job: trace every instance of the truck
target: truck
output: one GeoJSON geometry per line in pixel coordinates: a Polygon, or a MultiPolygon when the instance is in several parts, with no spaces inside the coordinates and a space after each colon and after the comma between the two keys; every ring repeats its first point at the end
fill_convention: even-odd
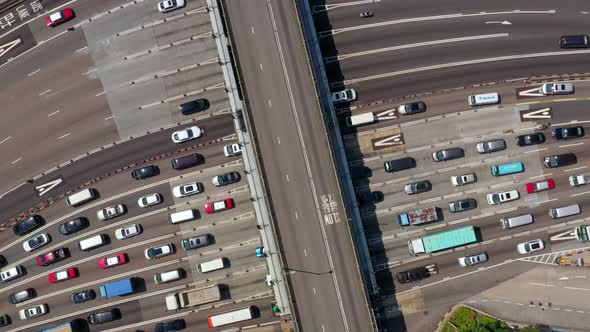
{"type": "Polygon", "coordinates": [[[414,256],[420,254],[427,253],[431,253],[456,247],[472,243],[477,242],[477,235],[473,226],[469,225],[441,232],[428,235],[408,241],[409,253],[414,256]]]}
{"type": "Polygon", "coordinates": [[[99,289],[101,297],[111,298],[117,296],[122,296],[130,294],[134,292],[134,283],[131,277],[127,279],[121,280],[113,282],[100,286],[99,289]]]}
{"type": "Polygon", "coordinates": [[[415,210],[402,213],[397,216],[397,219],[400,226],[417,225],[432,222],[438,221],[439,219],[438,211],[439,209],[435,207],[428,207],[424,208],[415,210]]]}
{"type": "Polygon", "coordinates": [[[214,285],[203,288],[196,289],[174,293],[169,295],[165,297],[166,305],[168,310],[175,310],[208,303],[221,300],[221,295],[219,285],[214,285]]]}
{"type": "Polygon", "coordinates": [[[569,182],[571,186],[575,187],[583,185],[588,184],[590,183],[590,173],[582,173],[584,174],[574,175],[569,177],[569,182]]]}
{"type": "Polygon", "coordinates": [[[576,239],[583,242],[588,241],[590,240],[590,225],[580,225],[575,228],[574,231],[576,239]]]}

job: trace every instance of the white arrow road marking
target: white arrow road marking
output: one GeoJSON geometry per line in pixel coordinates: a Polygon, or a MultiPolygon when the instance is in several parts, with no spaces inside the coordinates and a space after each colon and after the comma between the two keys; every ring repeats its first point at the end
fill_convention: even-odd
{"type": "Polygon", "coordinates": [[[399,134],[395,134],[397,135],[393,135],[382,140],[377,141],[374,145],[375,146],[385,146],[402,145],[403,143],[402,139],[401,141],[401,135],[399,134]]]}
{"type": "Polygon", "coordinates": [[[540,87],[535,87],[527,90],[521,91],[519,93],[520,96],[542,96],[544,95],[540,92],[540,88],[542,87],[538,86],[540,87]]]}
{"type": "Polygon", "coordinates": [[[13,48],[17,46],[20,42],[21,44],[21,38],[17,39],[8,43],[4,44],[0,46],[0,58],[13,48]]]}
{"type": "Polygon", "coordinates": [[[390,109],[376,114],[377,119],[380,120],[396,119],[397,117],[395,114],[396,109],[394,108],[395,109],[390,109]]]}
{"type": "Polygon", "coordinates": [[[547,119],[552,117],[551,113],[551,109],[552,108],[548,107],[523,114],[523,118],[530,119],[547,119]]]}
{"type": "Polygon", "coordinates": [[[507,25],[511,25],[512,23],[508,21],[487,21],[484,23],[489,24],[498,24],[507,25]]]}
{"type": "Polygon", "coordinates": [[[575,235],[573,230],[569,230],[555,235],[550,238],[551,242],[552,241],[568,240],[575,239],[575,235]]]}
{"type": "Polygon", "coordinates": [[[36,187],[34,188],[38,191],[38,195],[41,196],[43,195],[63,182],[62,178],[57,178],[59,179],[54,180],[36,187]]]}

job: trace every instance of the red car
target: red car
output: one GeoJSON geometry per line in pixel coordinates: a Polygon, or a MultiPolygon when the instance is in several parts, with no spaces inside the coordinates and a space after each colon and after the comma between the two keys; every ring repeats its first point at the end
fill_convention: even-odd
{"type": "Polygon", "coordinates": [[[105,257],[98,260],[98,264],[99,268],[103,269],[107,269],[111,267],[127,263],[127,257],[125,253],[120,253],[115,256],[109,257],[105,257]]]}
{"type": "Polygon", "coordinates": [[[77,273],[75,268],[69,268],[69,269],[57,272],[53,272],[48,275],[49,282],[51,283],[55,283],[77,277],[77,273]]]}
{"type": "Polygon", "coordinates": [[[555,187],[555,183],[553,179],[547,179],[547,180],[536,182],[527,183],[526,185],[526,189],[529,194],[547,190],[554,189],[555,187]]]}
{"type": "Polygon", "coordinates": [[[74,18],[74,13],[72,9],[70,8],[64,8],[63,10],[52,14],[46,17],[46,22],[47,26],[52,27],[54,27],[61,24],[74,18]]]}
{"type": "Polygon", "coordinates": [[[51,264],[55,263],[67,257],[67,255],[66,248],[61,248],[44,254],[37,257],[36,260],[39,266],[47,266],[51,264]]]}
{"type": "Polygon", "coordinates": [[[212,202],[206,203],[204,207],[205,208],[205,212],[209,214],[233,208],[234,206],[233,199],[229,198],[222,201],[212,202]]]}

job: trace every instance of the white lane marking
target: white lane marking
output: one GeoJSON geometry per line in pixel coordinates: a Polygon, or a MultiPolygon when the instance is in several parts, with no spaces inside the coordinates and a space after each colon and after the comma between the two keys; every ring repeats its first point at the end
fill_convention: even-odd
{"type": "Polygon", "coordinates": [[[97,95],[97,97],[102,95],[105,94],[105,91],[103,91],[100,93],[95,95],[96,97],[97,95]]]}
{"type": "Polygon", "coordinates": [[[494,38],[507,37],[510,35],[507,33],[500,33],[496,34],[493,34],[453,38],[430,41],[395,46],[377,49],[358,52],[329,57],[324,59],[325,64],[365,55],[369,55],[405,49],[415,48],[423,46],[437,45],[473,40],[489,39],[494,38]]]}
{"type": "Polygon", "coordinates": [[[106,118],[103,120],[109,120],[113,118],[114,118],[113,114],[112,116],[106,118]]]}
{"type": "Polygon", "coordinates": [[[278,144],[281,144],[280,139],[281,138],[277,136],[277,140],[278,144]]]}
{"type": "Polygon", "coordinates": [[[531,177],[528,179],[533,180],[539,178],[548,177],[546,176],[550,176],[553,174],[551,173],[547,173],[549,174],[544,174],[536,176],[531,177]]]}
{"type": "Polygon", "coordinates": [[[495,24],[508,25],[512,25],[512,23],[508,21],[504,20],[506,21],[486,21],[485,24],[495,24]]]}
{"type": "Polygon", "coordinates": [[[536,204],[539,205],[547,203],[558,200],[558,198],[553,198],[555,199],[544,200],[546,201],[537,202],[536,204]]]}
{"type": "Polygon", "coordinates": [[[583,121],[573,120],[571,121],[562,123],[554,124],[550,125],[553,127],[562,126],[573,124],[577,124],[590,123],[590,120],[583,121]]]}
{"type": "Polygon", "coordinates": [[[573,146],[582,145],[585,143],[583,142],[579,142],[581,143],[577,143],[565,145],[558,146],[561,148],[569,147],[573,146]]]}
{"type": "Polygon", "coordinates": [[[2,144],[9,140],[10,138],[11,140],[11,136],[9,136],[7,137],[1,141],[0,140],[0,144],[2,144]]]}
{"type": "Polygon", "coordinates": [[[263,71],[264,71],[262,63],[258,64],[260,65],[260,70],[263,71]]]}
{"type": "Polygon", "coordinates": [[[542,148],[540,149],[533,150],[527,151],[523,152],[525,153],[532,153],[546,150],[549,148],[542,148]]]}
{"type": "Polygon", "coordinates": [[[255,34],[255,31],[253,26],[251,26],[251,34],[255,34]]]}
{"type": "Polygon", "coordinates": [[[85,76],[91,73],[96,71],[97,69],[95,68],[90,70],[89,70],[86,72],[85,72],[81,74],[85,76]]]}
{"type": "Polygon", "coordinates": [[[307,252],[305,248],[304,250],[304,256],[308,257],[307,256],[307,252]]]}
{"type": "Polygon", "coordinates": [[[39,96],[42,96],[52,91],[50,90],[52,89],[49,89],[39,94],[39,96]]]}
{"type": "Polygon", "coordinates": [[[582,169],[589,167],[587,166],[582,166],[574,168],[564,170],[564,172],[568,172],[582,169]]]}
{"type": "Polygon", "coordinates": [[[272,108],[272,102],[269,98],[268,103],[269,107],[272,108]]]}
{"type": "Polygon", "coordinates": [[[288,174],[284,175],[286,176],[286,181],[289,182],[290,182],[289,175],[288,174]]]}
{"type": "Polygon", "coordinates": [[[530,285],[540,286],[549,287],[555,287],[555,286],[550,284],[534,283],[527,283],[530,285]]]}
{"type": "Polygon", "coordinates": [[[83,51],[88,48],[86,47],[88,46],[85,46],[75,51],[75,53],[78,53],[83,51]]]}
{"type": "Polygon", "coordinates": [[[298,214],[296,210],[295,213],[295,219],[298,219],[298,214]]]}
{"type": "Polygon", "coordinates": [[[58,110],[49,114],[48,113],[48,117],[50,117],[60,112],[60,110],[58,110]]]}
{"type": "Polygon", "coordinates": [[[12,162],[11,164],[14,164],[18,162],[23,158],[21,157],[17,159],[12,162]]]}
{"type": "Polygon", "coordinates": [[[570,197],[574,197],[582,195],[589,194],[590,192],[590,191],[585,191],[587,192],[583,192],[575,194],[570,195],[570,197]]]}
{"type": "Polygon", "coordinates": [[[315,287],[312,288],[313,290],[314,295],[318,294],[317,293],[315,287]]]}
{"type": "Polygon", "coordinates": [[[579,290],[590,291],[590,289],[585,288],[581,288],[575,287],[566,286],[563,288],[568,289],[575,290],[579,290]]]}
{"type": "Polygon", "coordinates": [[[28,77],[32,76],[40,71],[40,69],[38,69],[32,72],[27,75],[28,77]]]}
{"type": "Polygon", "coordinates": [[[64,135],[63,135],[58,138],[58,140],[60,140],[70,135],[72,133],[68,133],[64,135]]]}

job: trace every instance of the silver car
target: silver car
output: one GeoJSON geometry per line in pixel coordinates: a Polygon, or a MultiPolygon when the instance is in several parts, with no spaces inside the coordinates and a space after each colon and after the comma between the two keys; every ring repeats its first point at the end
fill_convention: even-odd
{"type": "Polygon", "coordinates": [[[488,256],[486,252],[481,253],[458,258],[458,262],[460,266],[465,267],[472,266],[478,264],[483,263],[488,261],[488,256]]]}

